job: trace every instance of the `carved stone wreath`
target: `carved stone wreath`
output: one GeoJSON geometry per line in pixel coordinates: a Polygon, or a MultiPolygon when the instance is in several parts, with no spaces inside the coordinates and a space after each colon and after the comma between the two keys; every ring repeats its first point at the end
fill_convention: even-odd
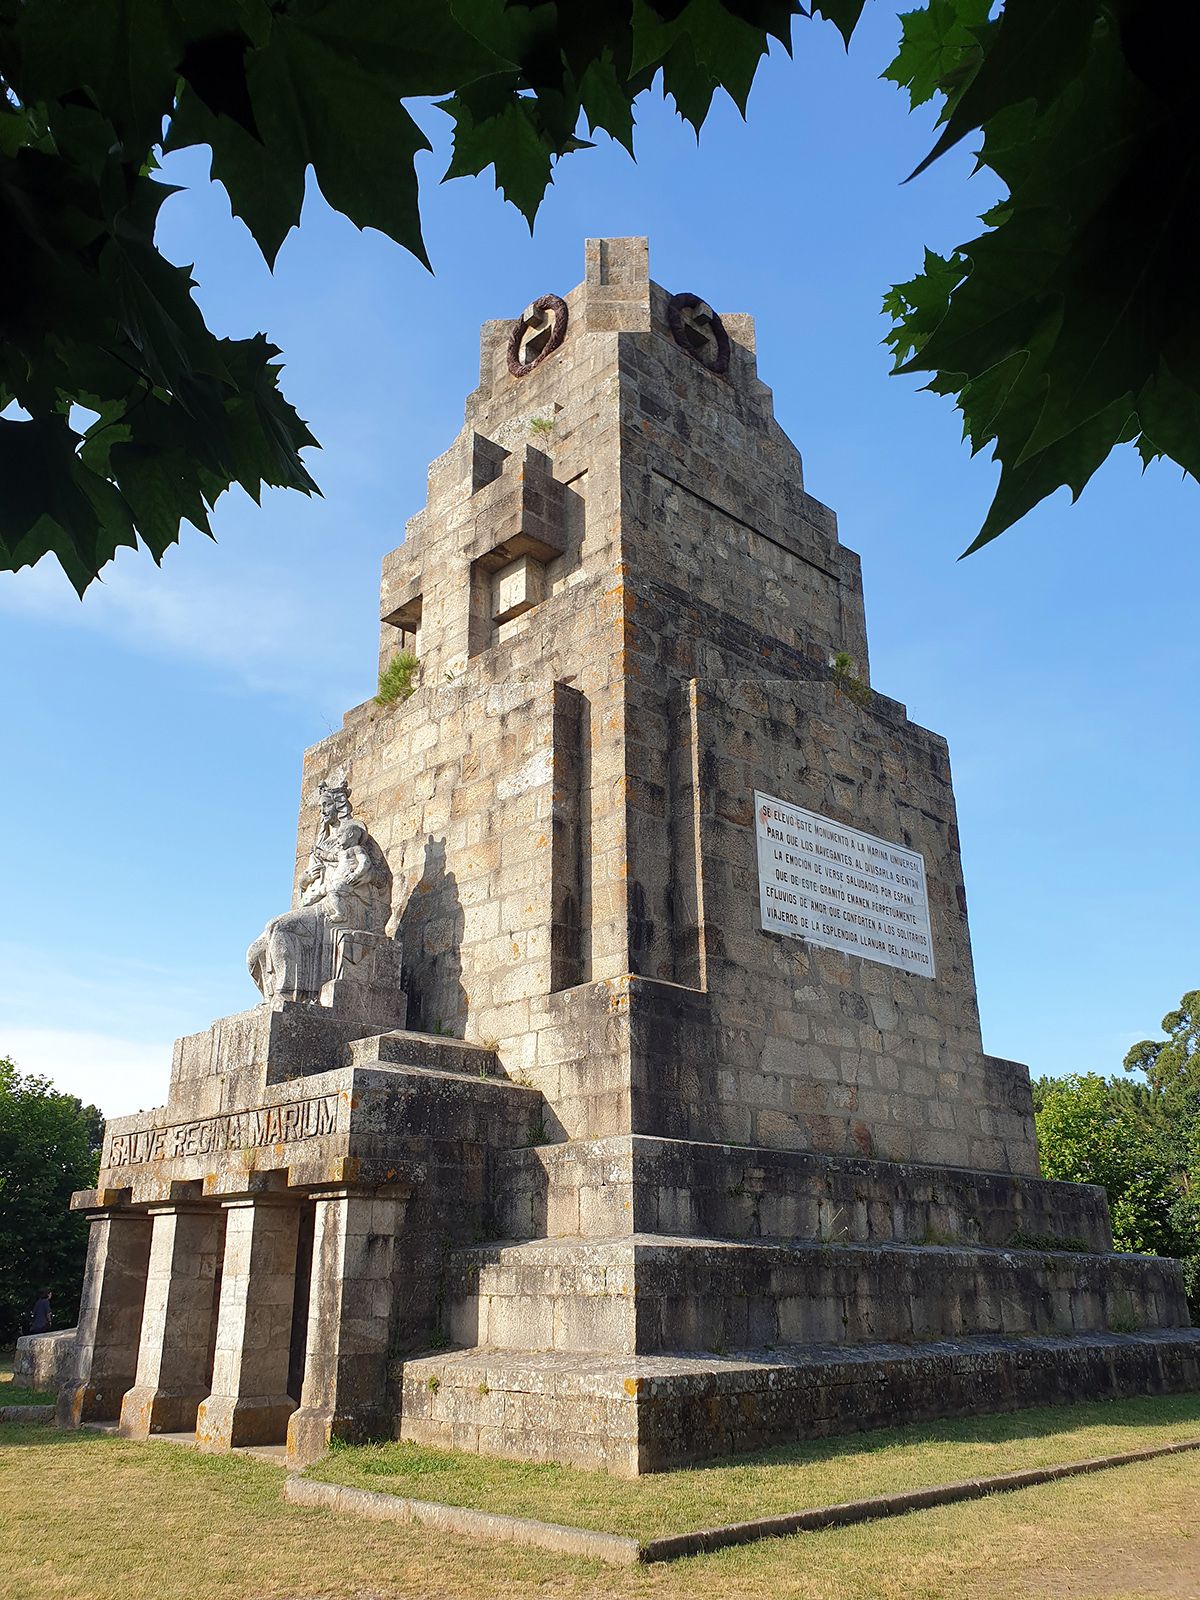
{"type": "Polygon", "coordinates": [[[718,374],[727,372],[730,359],[730,341],[721,319],[708,303],[690,292],[671,295],[667,308],[668,325],[675,342],[709,370],[718,374]]]}
{"type": "Polygon", "coordinates": [[[525,376],[562,345],[568,325],[568,307],[561,297],[548,293],[534,301],[513,326],[507,349],[507,367],[510,374],[517,377],[525,376]]]}

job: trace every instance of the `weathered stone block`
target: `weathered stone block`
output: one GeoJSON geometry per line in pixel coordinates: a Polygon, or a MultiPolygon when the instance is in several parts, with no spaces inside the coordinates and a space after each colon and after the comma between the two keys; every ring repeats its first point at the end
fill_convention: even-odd
{"type": "Polygon", "coordinates": [[[69,1328],[46,1333],[20,1336],[16,1342],[13,1366],[13,1380],[16,1385],[39,1392],[56,1393],[73,1374],[76,1360],[75,1346],[77,1329],[69,1328]]]}

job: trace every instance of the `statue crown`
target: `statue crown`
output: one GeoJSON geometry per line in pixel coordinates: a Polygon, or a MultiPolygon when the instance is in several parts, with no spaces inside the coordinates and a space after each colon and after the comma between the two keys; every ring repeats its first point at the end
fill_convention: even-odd
{"type": "Polygon", "coordinates": [[[344,769],[339,768],[326,779],[319,780],[318,791],[320,798],[330,795],[334,796],[343,815],[349,815],[351,810],[349,787],[344,769]]]}

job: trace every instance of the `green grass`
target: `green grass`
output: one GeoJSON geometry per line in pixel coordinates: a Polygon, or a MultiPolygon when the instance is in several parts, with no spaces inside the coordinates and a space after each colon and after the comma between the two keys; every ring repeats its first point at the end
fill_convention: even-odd
{"type": "Polygon", "coordinates": [[[704,1467],[629,1480],[555,1465],[512,1462],[399,1442],[337,1449],[307,1472],[310,1477],[401,1495],[645,1538],[789,1512],[808,1507],[1150,1447],[1200,1436],[1200,1394],[1111,1402],[1097,1402],[918,1425],[779,1448],[704,1467]]]}
{"type": "MultiPolygon", "coordinates": [[[[428,1529],[290,1507],[281,1500],[280,1469],[240,1457],[205,1456],[170,1443],[145,1443],[29,1425],[0,1425],[0,1600],[422,1600],[644,1600],[1064,1600],[1197,1600],[1200,1544],[1194,1511],[1200,1495],[1200,1453],[1181,1455],[899,1518],[761,1543],[666,1565],[623,1569],[514,1546],[439,1535],[428,1529]]],[[[1120,1442],[1146,1442],[1146,1428],[1134,1423],[1120,1442]]],[[[664,1480],[647,1479],[629,1489],[658,1492],[664,1480]]]]}
{"type": "Polygon", "coordinates": [[[53,1407],[56,1401],[55,1394],[36,1391],[10,1383],[0,1386],[0,1406],[43,1405],[53,1407]]]}
{"type": "Polygon", "coordinates": [[[0,1355],[0,1406],[43,1404],[53,1406],[57,1397],[52,1393],[41,1393],[13,1383],[13,1351],[7,1351],[0,1355]]]}

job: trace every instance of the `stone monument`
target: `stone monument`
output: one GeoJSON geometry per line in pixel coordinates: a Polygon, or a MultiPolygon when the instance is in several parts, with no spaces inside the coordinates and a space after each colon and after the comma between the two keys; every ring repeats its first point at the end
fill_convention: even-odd
{"type": "Polygon", "coordinates": [[[1200,1333],[1191,1330],[1176,1262],[1115,1254],[1102,1191],[1040,1180],[1027,1070],[982,1051],[947,745],[871,686],[859,562],[815,498],[757,374],[752,320],[651,282],[644,239],[589,240],[584,283],[483,329],[481,375],[458,439],[430,468],[428,502],[383,565],[380,666],[409,649],[421,663],[414,694],[386,707],[369,698],[305,758],[294,903],[249,949],[261,1003],[177,1044],[164,1108],[108,1123],[97,1190],[74,1200],[92,1220],[86,1287],[61,1421],[115,1420],[126,1435],[187,1430],[207,1449],[286,1439],[293,1462],[309,1461],[333,1439],[387,1436],[638,1473],[788,1439],[1059,1399],[1177,1390],[1200,1384],[1200,1333]]]}
{"type": "Polygon", "coordinates": [[[392,878],[382,851],[361,823],[354,820],[345,774],[340,772],[317,786],[321,818],[308,864],[297,880],[300,907],[273,919],[247,952],[248,972],[267,1001],[286,1000],[318,1003],[337,1012],[353,1011],[362,1021],[377,1020],[383,1025],[403,1026],[406,1007],[400,989],[400,946],[385,933],[391,914],[392,878]]]}

